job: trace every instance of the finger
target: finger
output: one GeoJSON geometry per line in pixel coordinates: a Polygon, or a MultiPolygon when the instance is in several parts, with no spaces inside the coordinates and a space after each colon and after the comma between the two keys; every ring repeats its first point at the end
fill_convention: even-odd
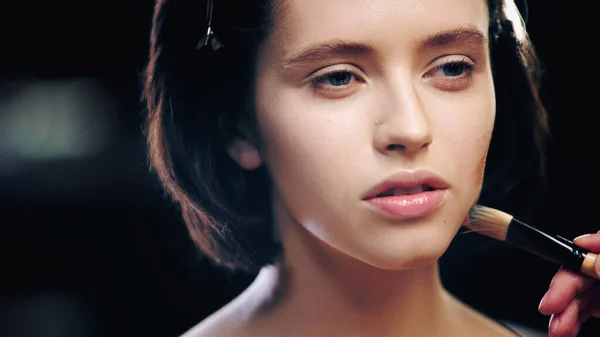
{"type": "Polygon", "coordinates": [[[574,244],[575,244],[580,247],[596,253],[600,253],[600,234],[598,233],[596,234],[586,234],[578,237],[573,240],[574,244]]]}
{"type": "Polygon", "coordinates": [[[542,314],[547,315],[556,314],[564,311],[572,300],[578,295],[584,293],[593,284],[594,280],[588,277],[580,275],[567,269],[561,268],[557,273],[551,282],[549,289],[541,301],[538,309],[542,314]]]}
{"type": "Polygon", "coordinates": [[[588,320],[590,316],[593,316],[600,307],[600,286],[596,284],[582,294],[577,297],[580,299],[579,309],[579,322],[583,323],[588,320]]]}
{"type": "Polygon", "coordinates": [[[600,285],[596,284],[581,297],[582,299],[580,314],[580,321],[584,322],[591,317],[600,318],[600,285]]]}
{"type": "Polygon", "coordinates": [[[575,337],[579,331],[581,327],[581,321],[577,318],[579,318],[579,312],[581,299],[575,297],[568,305],[563,312],[553,315],[551,318],[549,326],[549,333],[550,337],[575,337]]]}

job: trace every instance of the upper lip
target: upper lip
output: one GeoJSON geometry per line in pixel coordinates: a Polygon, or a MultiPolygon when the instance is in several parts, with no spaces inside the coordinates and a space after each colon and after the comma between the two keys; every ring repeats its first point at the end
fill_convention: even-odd
{"type": "Polygon", "coordinates": [[[422,170],[410,171],[402,171],[394,174],[372,188],[366,193],[363,199],[364,200],[373,198],[382,193],[390,189],[397,188],[403,188],[415,187],[421,185],[426,185],[436,189],[447,189],[450,185],[436,174],[428,170],[420,169],[422,170]]]}

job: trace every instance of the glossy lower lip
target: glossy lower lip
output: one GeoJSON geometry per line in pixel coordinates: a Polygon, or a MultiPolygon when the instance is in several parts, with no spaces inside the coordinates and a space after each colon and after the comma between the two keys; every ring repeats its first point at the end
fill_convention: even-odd
{"type": "Polygon", "coordinates": [[[434,212],[442,205],[446,198],[446,189],[438,189],[440,190],[428,191],[410,195],[377,197],[365,200],[372,209],[385,215],[397,219],[409,219],[423,217],[428,215],[434,212]]]}

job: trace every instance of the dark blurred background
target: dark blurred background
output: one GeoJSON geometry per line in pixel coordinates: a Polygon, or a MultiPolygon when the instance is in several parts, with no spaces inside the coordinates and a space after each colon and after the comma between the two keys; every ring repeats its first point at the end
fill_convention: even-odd
{"type": "MultiPolygon", "coordinates": [[[[252,280],[253,275],[233,274],[215,268],[202,258],[192,244],[175,206],[166,199],[150,172],[141,127],[143,119],[139,80],[146,60],[153,1],[54,1],[3,1],[0,10],[0,336],[177,336],[232,298],[252,280]]],[[[590,44],[594,42],[593,18],[587,20],[584,9],[544,0],[530,0],[529,32],[545,68],[541,97],[550,111],[552,132],[548,161],[548,185],[539,199],[541,207],[533,213],[536,225],[569,238],[600,229],[594,212],[598,198],[594,193],[600,186],[595,163],[597,128],[595,117],[596,65],[590,44]]],[[[544,329],[548,319],[537,313],[537,306],[557,268],[537,258],[472,235],[460,235],[442,262],[442,273],[446,286],[464,301],[492,316],[544,329]]],[[[600,325],[592,320],[580,335],[600,337],[600,325]]]]}

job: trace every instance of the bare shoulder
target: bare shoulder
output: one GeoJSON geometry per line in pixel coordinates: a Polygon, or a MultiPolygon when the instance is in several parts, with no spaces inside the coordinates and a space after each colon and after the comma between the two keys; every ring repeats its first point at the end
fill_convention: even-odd
{"type": "Polygon", "coordinates": [[[463,303],[454,297],[453,299],[459,308],[456,313],[458,313],[461,317],[460,321],[465,322],[468,327],[467,333],[469,337],[483,336],[490,337],[516,337],[520,336],[517,332],[513,330],[509,326],[492,319],[482,313],[463,303]]]}
{"type": "Polygon", "coordinates": [[[190,329],[179,337],[206,337],[210,336],[219,337],[237,337],[233,331],[225,325],[217,322],[212,321],[209,316],[209,321],[205,320],[199,323],[195,326],[190,329]]]}
{"type": "Polygon", "coordinates": [[[470,308],[471,314],[474,319],[476,330],[482,332],[487,331],[483,335],[487,336],[502,337],[549,337],[546,332],[534,329],[514,322],[498,321],[492,319],[470,308]]]}
{"type": "Polygon", "coordinates": [[[226,306],[205,319],[184,333],[181,337],[245,337],[244,330],[244,324],[243,320],[235,320],[235,312],[232,312],[229,307],[226,306]]]}
{"type": "Polygon", "coordinates": [[[255,329],[253,329],[256,311],[258,301],[254,297],[248,290],[232,301],[193,327],[180,337],[239,337],[256,336],[255,329]]]}
{"type": "Polygon", "coordinates": [[[531,328],[531,327],[514,322],[504,322],[504,324],[508,325],[510,328],[517,332],[519,336],[526,337],[548,337],[549,335],[547,331],[545,331],[538,329],[531,328]]]}
{"type": "Polygon", "coordinates": [[[479,327],[483,333],[485,330],[485,336],[496,337],[515,337],[522,336],[510,327],[502,324],[492,319],[482,315],[481,319],[479,323],[479,327]]]}
{"type": "Polygon", "coordinates": [[[487,316],[467,306],[468,313],[472,318],[473,325],[475,326],[475,331],[485,332],[484,336],[511,337],[549,337],[546,332],[534,329],[517,323],[491,319],[487,316]]]}
{"type": "Polygon", "coordinates": [[[519,336],[515,331],[508,327],[476,311],[471,309],[470,318],[471,324],[469,324],[470,328],[470,332],[475,336],[504,337],[515,337],[519,336]]]}
{"type": "Polygon", "coordinates": [[[229,303],[208,317],[182,335],[181,337],[239,337],[258,336],[267,337],[272,334],[264,331],[265,321],[265,313],[262,309],[264,303],[268,301],[271,297],[272,281],[272,273],[270,268],[263,268],[252,284],[229,303]]]}

